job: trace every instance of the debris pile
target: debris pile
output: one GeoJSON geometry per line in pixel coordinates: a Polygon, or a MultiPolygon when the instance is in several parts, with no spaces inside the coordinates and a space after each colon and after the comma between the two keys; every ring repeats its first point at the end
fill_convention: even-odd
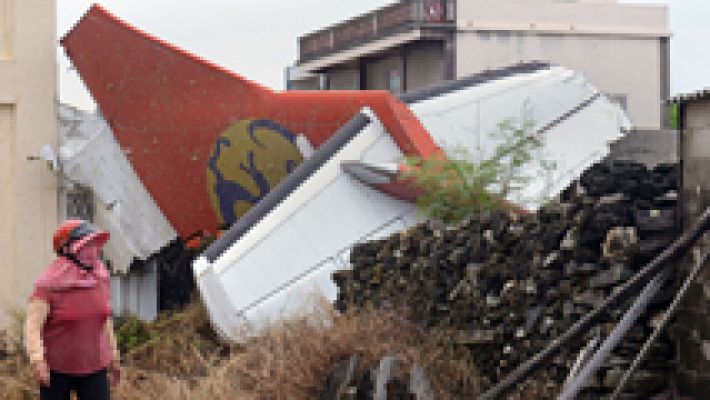
{"type": "Polygon", "coordinates": [[[184,309],[192,300],[196,292],[196,285],[192,271],[192,263],[199,255],[204,247],[196,248],[190,248],[183,239],[178,237],[168,243],[146,260],[135,259],[131,266],[131,270],[146,273],[152,268],[156,268],[158,277],[158,311],[175,311],[184,309]]]}
{"type": "MultiPolygon", "coordinates": [[[[411,313],[411,319],[441,334],[447,335],[470,350],[480,372],[484,389],[493,385],[563,332],[675,239],[678,225],[676,206],[679,175],[678,165],[662,164],[650,170],[638,163],[617,161],[596,164],[561,194],[559,200],[532,214],[494,212],[473,216],[457,224],[445,225],[430,221],[382,240],[358,244],[351,253],[351,269],[336,272],[333,278],[339,288],[336,308],[341,311],[371,307],[405,309],[411,313]]],[[[612,355],[586,390],[593,398],[612,391],[656,322],[657,316],[672,294],[668,286],[612,355]]],[[[605,338],[627,308],[623,303],[611,311],[601,323],[565,349],[521,388],[533,381],[554,392],[563,384],[580,350],[595,337],[605,338]]],[[[641,399],[666,389],[669,363],[673,350],[669,339],[660,339],[627,388],[641,399]]]]}
{"type": "Polygon", "coordinates": [[[379,362],[377,368],[367,371],[363,374],[357,375],[358,357],[353,356],[338,363],[328,377],[324,390],[321,396],[321,400],[353,400],[362,399],[385,400],[431,400],[435,398],[431,385],[422,368],[416,364],[408,371],[399,358],[392,356],[385,356],[379,362]]]}

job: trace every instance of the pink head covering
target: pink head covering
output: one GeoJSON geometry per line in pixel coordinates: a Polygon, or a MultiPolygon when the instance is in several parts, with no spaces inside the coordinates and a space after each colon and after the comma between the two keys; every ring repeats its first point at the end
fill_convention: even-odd
{"type": "Polygon", "coordinates": [[[76,255],[80,249],[90,242],[95,241],[98,247],[103,247],[110,237],[110,234],[106,231],[101,230],[97,230],[92,232],[73,242],[70,247],[70,251],[76,255]]]}

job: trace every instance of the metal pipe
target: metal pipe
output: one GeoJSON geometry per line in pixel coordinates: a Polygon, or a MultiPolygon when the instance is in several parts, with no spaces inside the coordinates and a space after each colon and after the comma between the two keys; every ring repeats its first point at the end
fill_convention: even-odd
{"type": "Polygon", "coordinates": [[[560,400],[574,400],[592,375],[599,369],[626,334],[633,326],[646,309],[647,306],[652,299],[660,290],[669,275],[670,270],[667,266],[653,278],[646,286],[616,326],[594,354],[590,360],[568,386],[567,385],[557,399],[560,400]]]}
{"type": "Polygon", "coordinates": [[[600,331],[598,330],[594,337],[589,341],[585,347],[581,349],[576,360],[571,368],[567,378],[564,380],[563,389],[572,383],[578,374],[580,370],[590,358],[590,354],[597,348],[598,344],[601,339],[600,331]]]}
{"type": "Polygon", "coordinates": [[[693,225],[665,250],[657,256],[625,283],[617,291],[607,298],[596,308],[584,316],[565,332],[554,340],[544,349],[522,364],[495,386],[478,397],[482,400],[495,399],[507,392],[515,385],[527,377],[551,357],[558,352],[561,347],[597,321],[609,307],[626,298],[637,290],[655,274],[667,263],[682,255],[710,226],[710,206],[702,214],[693,225]]]}
{"type": "Polygon", "coordinates": [[[609,400],[616,400],[620,396],[623,389],[633,373],[638,367],[643,360],[646,354],[674,313],[677,307],[687,291],[689,287],[710,257],[710,252],[706,252],[703,256],[698,259],[693,269],[677,293],[669,307],[665,312],[660,322],[646,341],[628,369],[627,369],[619,383],[612,394],[609,400]]]}

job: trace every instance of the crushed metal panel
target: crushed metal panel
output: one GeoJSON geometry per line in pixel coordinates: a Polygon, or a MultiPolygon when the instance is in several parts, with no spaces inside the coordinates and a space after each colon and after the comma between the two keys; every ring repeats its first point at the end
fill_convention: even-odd
{"type": "Polygon", "coordinates": [[[93,212],[95,222],[111,232],[111,239],[104,248],[104,252],[115,271],[125,272],[134,258],[145,259],[175,238],[176,234],[144,187],[115,140],[107,123],[99,115],[78,110],[61,104],[59,115],[60,119],[59,128],[60,144],[59,155],[63,176],[71,181],[89,189],[93,192],[96,202],[93,212]]]}
{"type": "Polygon", "coordinates": [[[387,235],[416,223],[416,210],[411,203],[398,200],[359,182],[340,168],[343,161],[374,159],[379,162],[387,151],[391,162],[403,154],[374,115],[369,115],[370,122],[363,126],[355,126],[356,132],[340,131],[334,138],[345,135],[352,137],[323,160],[318,161],[318,151],[309,162],[320,162],[318,168],[300,182],[294,182],[297,186],[251,226],[229,243],[221,243],[222,251],[214,253],[209,250],[195,262],[194,267],[197,282],[215,325],[222,334],[233,339],[239,339],[240,329],[247,326],[258,329],[268,322],[293,313],[308,305],[314,293],[320,293],[330,300],[335,300],[336,290],[330,273],[347,266],[349,248],[357,242],[387,235]]]}
{"type": "Polygon", "coordinates": [[[431,94],[415,100],[409,105],[439,146],[446,150],[460,146],[469,151],[473,161],[483,159],[490,155],[499,141],[495,138],[499,123],[509,121],[516,127],[528,121],[531,125],[530,133],[537,132],[545,137],[541,157],[556,164],[557,168],[548,172],[532,162],[526,172],[532,180],[521,193],[509,200],[531,210],[537,209],[543,201],[556,195],[590,165],[608,154],[610,143],[622,137],[624,131],[630,129],[629,119],[622,110],[599,93],[581,73],[557,66],[548,66],[507,75],[491,80],[473,80],[469,86],[448,84],[449,91],[435,90],[431,94]]]}
{"type": "MultiPolygon", "coordinates": [[[[279,208],[294,207],[300,210],[280,215],[272,210],[254,217],[255,221],[244,229],[231,232],[232,236],[218,245],[219,252],[209,250],[193,266],[205,300],[213,313],[213,321],[226,336],[237,338],[239,327],[250,325],[260,327],[267,321],[294,312],[296,307],[305,305],[297,300],[309,290],[318,290],[331,300],[335,297],[329,275],[347,252],[329,240],[338,238],[338,234],[326,228],[322,215],[337,215],[341,224],[337,227],[348,231],[358,224],[342,213],[358,212],[362,221],[372,227],[387,223],[398,216],[377,214],[389,202],[404,215],[414,215],[414,207],[370,188],[347,175],[347,162],[382,163],[398,162],[402,155],[401,150],[393,145],[369,149],[371,156],[349,157],[342,160],[338,173],[343,175],[329,182],[321,183],[309,177],[303,177],[304,187],[323,189],[323,195],[298,201],[295,192],[282,199],[279,208]],[[289,254],[289,263],[281,265],[274,253],[282,256],[281,250],[289,254]],[[311,260],[293,270],[291,259],[311,260]],[[365,193],[378,193],[382,199],[362,198],[365,193]],[[348,200],[362,201],[363,207],[348,205],[348,200]],[[327,196],[333,194],[344,197],[342,201],[327,196]],[[363,217],[372,212],[372,220],[363,217]],[[308,218],[298,219],[300,213],[308,218]]],[[[497,140],[489,135],[505,119],[521,120],[529,117],[532,121],[532,131],[545,136],[545,157],[558,163],[557,175],[545,176],[532,166],[528,170],[534,179],[517,198],[511,200],[530,209],[536,209],[543,200],[542,192],[552,197],[586,168],[609,153],[609,143],[621,137],[623,129],[628,127],[628,119],[620,108],[603,97],[578,73],[561,67],[550,67],[532,70],[436,93],[410,104],[411,109],[429,131],[437,145],[444,147],[451,142],[462,144],[478,157],[483,157],[494,148],[497,140]]],[[[355,136],[361,141],[378,121],[373,114],[372,122],[355,136]]],[[[402,229],[415,221],[412,217],[403,218],[398,224],[402,229]]],[[[327,165],[338,159],[335,155],[317,171],[328,170],[327,165]]],[[[343,142],[338,152],[345,151],[353,143],[343,142]]],[[[383,126],[381,135],[393,143],[383,126]]],[[[335,143],[340,133],[330,139],[335,143]]]]}

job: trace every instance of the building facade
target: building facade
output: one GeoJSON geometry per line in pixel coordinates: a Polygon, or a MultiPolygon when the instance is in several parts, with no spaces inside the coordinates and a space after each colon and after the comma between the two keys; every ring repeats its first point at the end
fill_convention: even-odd
{"type": "Polygon", "coordinates": [[[0,326],[8,323],[8,310],[23,309],[35,279],[52,259],[51,236],[57,225],[57,178],[40,158],[40,150],[46,143],[57,149],[57,120],[55,103],[57,94],[56,67],[56,3],[52,0],[0,0],[0,188],[0,283],[0,326]]]}
{"type": "Polygon", "coordinates": [[[620,4],[615,0],[405,0],[299,38],[299,59],[296,65],[297,74],[287,73],[287,87],[294,89],[386,89],[401,93],[414,90],[446,80],[459,78],[483,71],[534,60],[550,62],[583,72],[597,88],[626,109],[636,127],[646,129],[659,129],[667,122],[665,101],[669,96],[669,34],[667,8],[663,6],[620,4]]]}
{"type": "MultiPolygon", "coordinates": [[[[678,352],[676,376],[676,385],[681,395],[697,398],[706,398],[710,384],[710,308],[710,269],[707,262],[689,286],[685,296],[679,307],[673,332],[677,345],[678,352]]],[[[692,93],[677,96],[672,101],[679,106],[680,152],[682,163],[682,189],[683,221],[686,228],[690,227],[696,220],[710,205],[710,88],[692,93]]],[[[697,244],[692,256],[680,263],[679,279],[681,283],[690,274],[701,255],[710,251],[710,233],[706,233],[697,244]]]]}

